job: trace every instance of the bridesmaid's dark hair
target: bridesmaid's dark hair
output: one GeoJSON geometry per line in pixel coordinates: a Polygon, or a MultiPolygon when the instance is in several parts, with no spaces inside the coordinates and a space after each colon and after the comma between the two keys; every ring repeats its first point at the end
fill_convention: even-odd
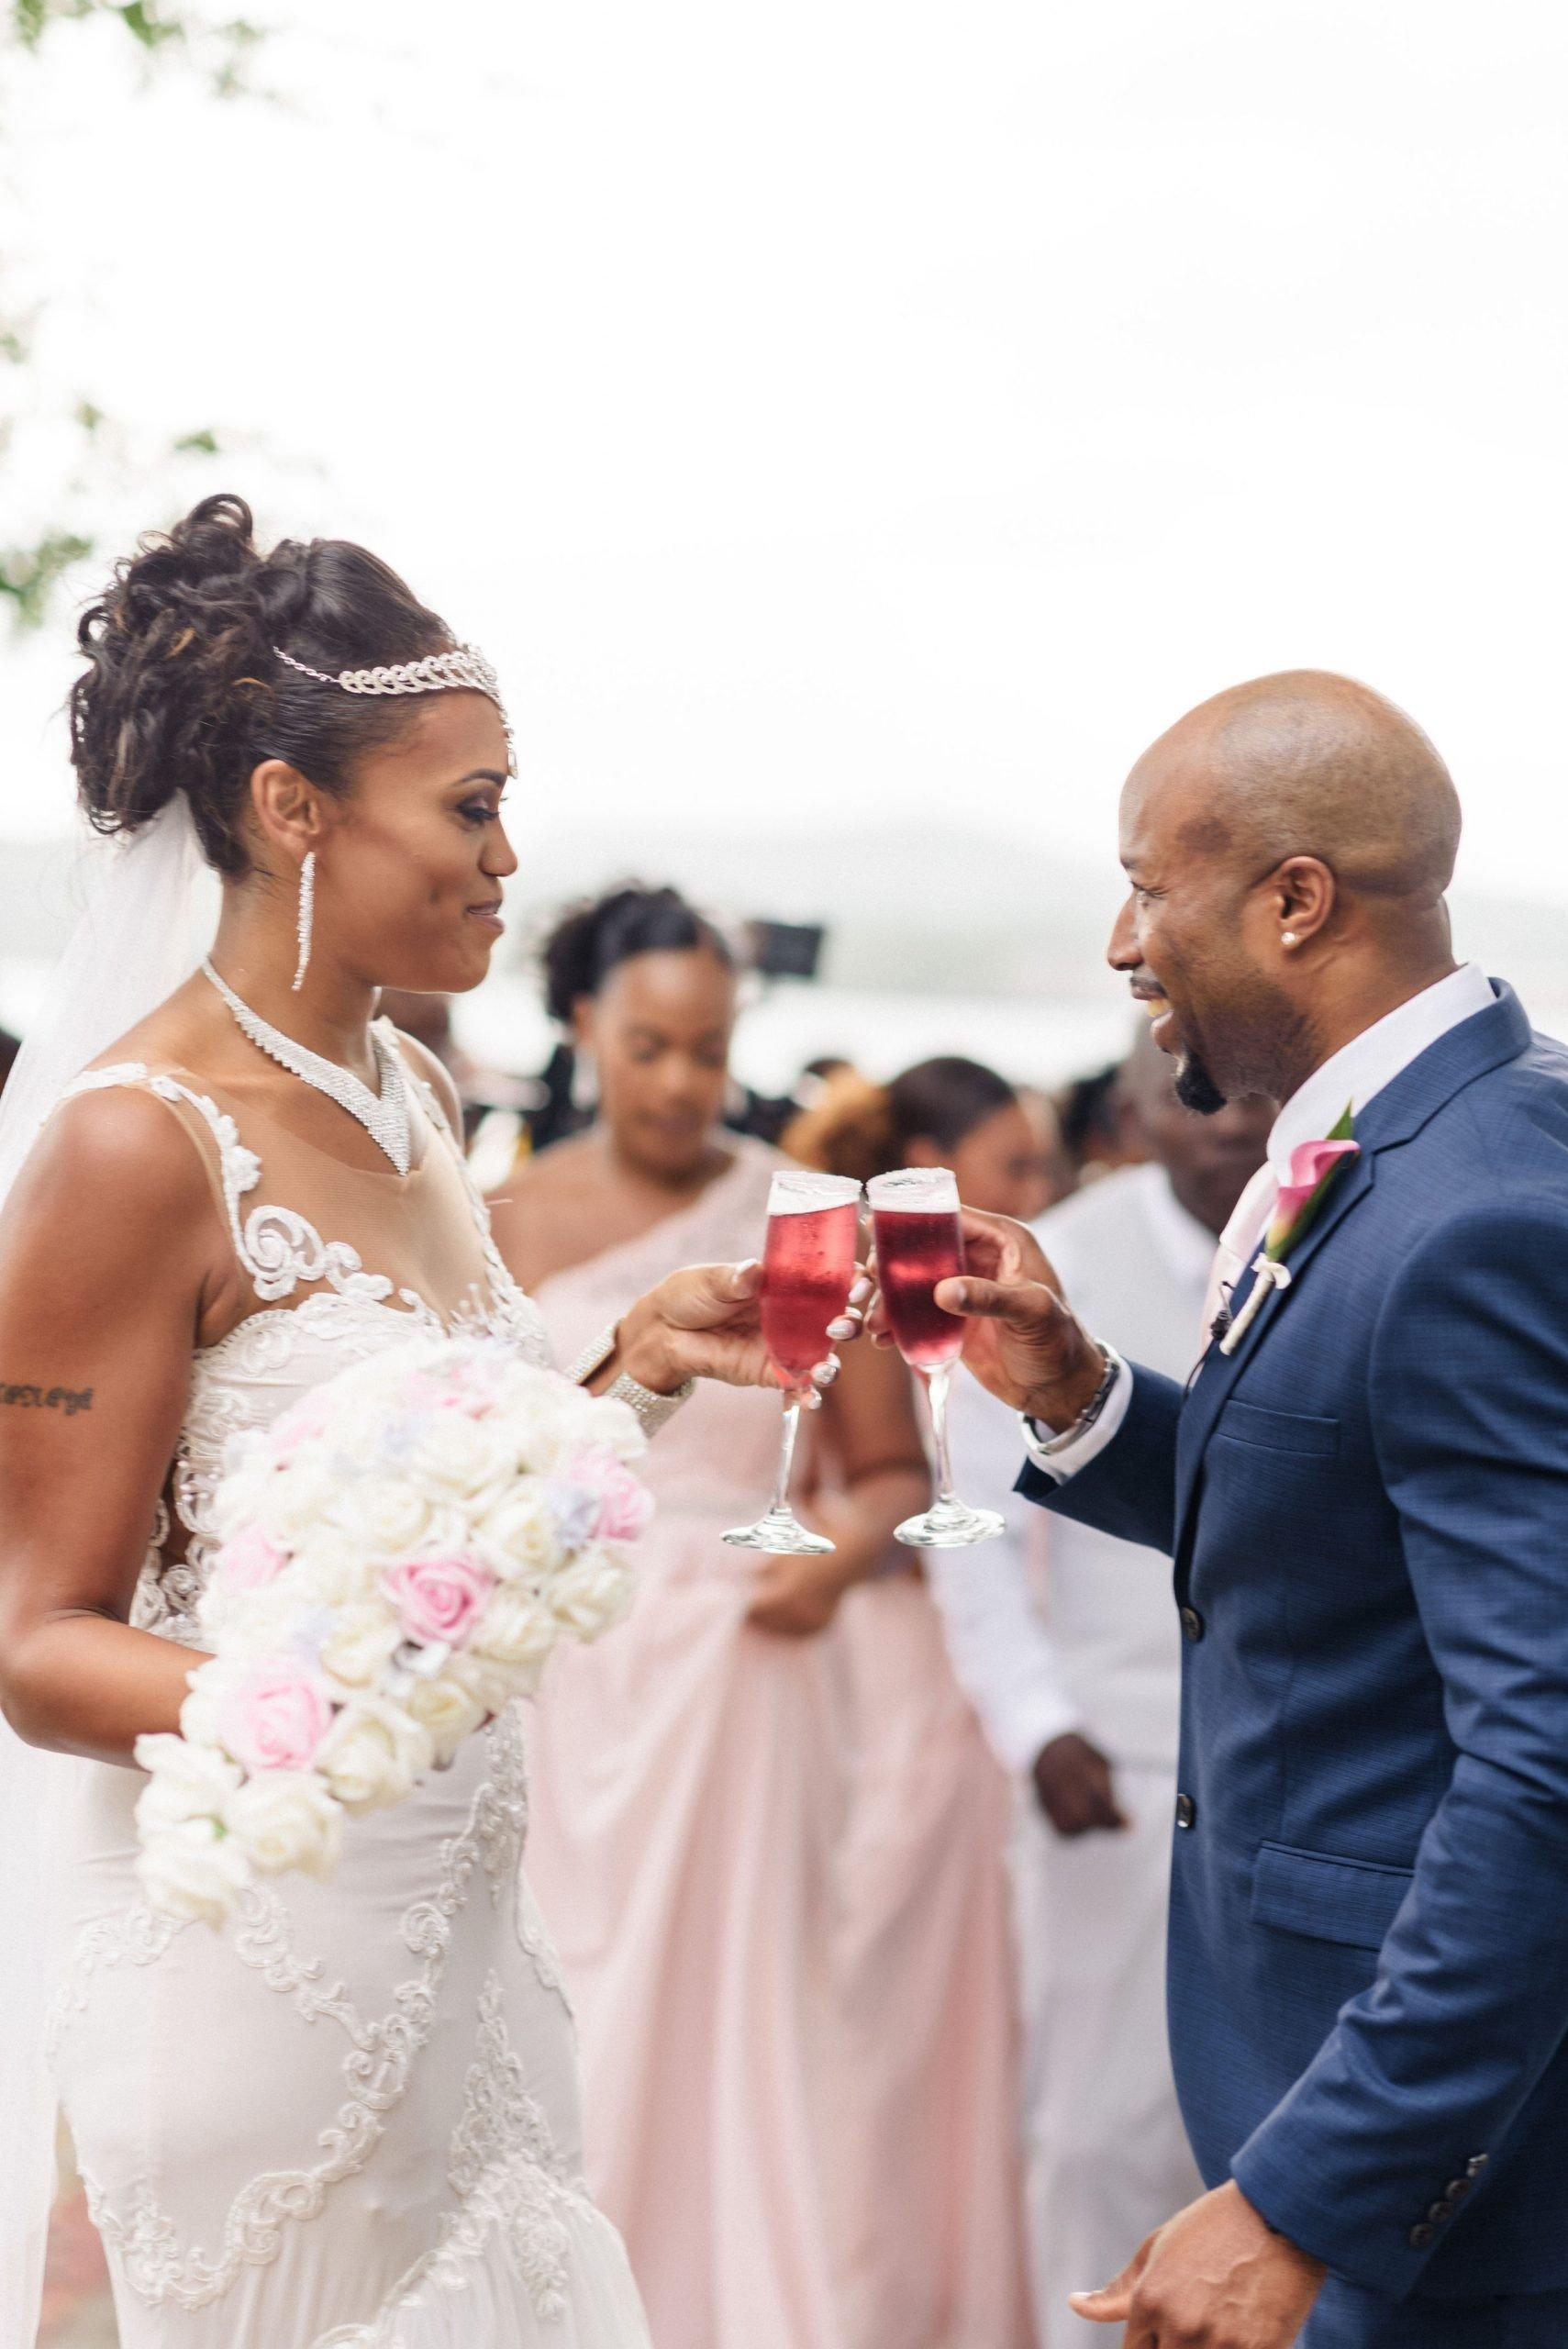
{"type": "Polygon", "coordinates": [[[709,952],[727,971],[736,969],[735,956],[721,931],[673,887],[649,888],[632,883],[575,906],[559,918],[541,949],[547,1009],[557,1023],[569,1026],[577,1002],[596,996],[612,972],[624,962],[651,952],[695,950],[709,952]]]}
{"type": "Polygon", "coordinates": [[[909,1068],[886,1085],[877,1085],[850,1066],[828,1075],[817,1100],[790,1123],[780,1139],[783,1149],[803,1163],[864,1182],[906,1163],[908,1145],[918,1138],[932,1141],[944,1153],[952,1151],[988,1118],[1018,1101],[1017,1088],[992,1068],[960,1055],[936,1056],[909,1068]]]}
{"type": "Polygon", "coordinates": [[[243,829],[249,779],[256,764],[272,757],[291,763],[324,791],[347,796],[362,753],[395,738],[423,703],[410,698],[356,696],[301,675],[277,658],[275,646],[324,673],[416,660],[452,648],[452,632],[373,553],[345,540],[283,540],[264,555],[256,545],[251,510],[237,495],[206,497],[168,533],[145,537],[81,619],[77,638],[87,664],[68,696],[72,758],[81,802],[95,828],[106,833],[134,833],[183,789],[205,856],[221,874],[241,876],[250,867],[243,829]]]}

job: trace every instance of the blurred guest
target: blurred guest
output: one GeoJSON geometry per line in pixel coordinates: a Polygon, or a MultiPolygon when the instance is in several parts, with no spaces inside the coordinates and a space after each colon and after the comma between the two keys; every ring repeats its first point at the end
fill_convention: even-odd
{"type": "Polygon", "coordinates": [[[1061,1117],[1055,1103],[1048,1094],[1037,1087],[1018,1087],[1017,1098],[1034,1131],[1037,1152],[1037,1176],[1034,1188],[1024,1202],[1024,1210],[1019,1219],[1030,1221],[1077,1188],[1078,1172],[1064,1142],[1061,1117]]]}
{"type": "MultiPolygon", "coordinates": [[[[1180,1628],[1172,1606],[1170,1560],[1040,1511],[1009,1496],[1018,1453],[1017,1419],[967,1378],[954,1386],[951,1421],[967,1486],[990,1502],[1007,1493],[1008,1536],[974,1553],[932,1553],[931,1571],[955,1665],[1000,1760],[1020,1787],[1011,1858],[1026,2041],[1023,2084],[1031,2277],[1040,2349],[1075,2349],[1105,2335],[1068,2309],[1066,2293],[1118,2272],[1127,2250],[1203,2189],[1177,2110],[1164,2026],[1164,1928],[1177,1742],[1180,1628]]],[[[1141,1034],[1121,1080],[1127,1118],[1153,1163],[1111,1173],[1043,1216],[1035,1226],[1076,1305],[1111,1343],[1181,1377],[1195,1360],[1216,1237],[1263,1154],[1273,1105],[1243,1100],[1202,1119],[1175,1101],[1172,1065],[1141,1034]]]]}
{"type": "Polygon", "coordinates": [[[1135,1117],[1129,1116],[1123,1076],[1126,1063],[1118,1062],[1071,1082],[1058,1097],[1057,1108],[1063,1145],[1075,1172],[1075,1184],[1092,1181],[1124,1165],[1142,1163],[1149,1154],[1135,1117]]]}
{"type": "MultiPolygon", "coordinates": [[[[920,1441],[899,1365],[864,1347],[851,1351],[814,1428],[814,1451],[835,1489],[801,1505],[839,1545],[829,1557],[761,1558],[720,1544],[724,1528],[754,1520],[772,1486],[781,1431],[779,1397],[706,1386],[665,1432],[641,1470],[659,1500],[654,1524],[639,1550],[639,1594],[631,1616],[601,1643],[557,1658],[532,1723],[529,1875],[556,1938],[581,2026],[589,2177],[625,2234],[656,2340],[675,2349],[846,2349],[830,2254],[832,2135],[842,2074],[826,1941],[832,1872],[845,1799],[843,1675],[834,1622],[844,1590],[884,1557],[893,1528],[926,1491],[920,1441]]],[[[737,978],[726,940],[673,890],[627,889],[577,910],[559,924],[543,954],[550,1005],[593,1078],[593,1125],[531,1160],[495,1207],[495,1240],[566,1349],[587,1343],[640,1294],[640,1268],[758,1253],[777,1152],[721,1130],[737,978]]]]}
{"type": "MultiPolygon", "coordinates": [[[[579,1035],[569,1012],[556,1014],[563,1032],[538,1077],[529,1081],[532,1100],[528,1113],[525,1153],[539,1153],[558,1141],[585,1130],[594,1123],[597,1111],[597,1076],[592,1049],[579,1035]]],[[[727,1079],[718,1120],[728,1130],[774,1143],[798,1109],[794,1097],[763,1096],[731,1074],[727,1079]]],[[[595,902],[676,896],[673,891],[655,891],[630,883],[595,902]]],[[[717,925],[709,925],[734,970],[740,967],[740,958],[717,925]]]]}
{"type": "MultiPolygon", "coordinates": [[[[1017,2150],[1016,2005],[1004,1865],[1009,1792],[948,1661],[940,1621],[912,1553],[895,1551],[887,1574],[851,1593],[840,1612],[851,1672],[857,1780],[838,1874],[837,1974],[851,2035],[840,2099],[851,2122],[841,2198],[843,2276],[851,2349],[1020,2349],[1030,2339],[1024,2277],[1022,2192],[1017,2150]]],[[[1040,1139],[1006,1080],[969,1059],[928,1061],[882,1087],[851,1073],[829,1080],[820,1103],[785,1134],[793,1155],[862,1180],[900,1164],[948,1164],[972,1203],[1015,1215],[1039,1197],[1040,1139]]]]}

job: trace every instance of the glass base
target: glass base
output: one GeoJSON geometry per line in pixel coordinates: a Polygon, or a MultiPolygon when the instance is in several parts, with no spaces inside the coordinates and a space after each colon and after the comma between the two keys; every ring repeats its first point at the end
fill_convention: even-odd
{"type": "Polygon", "coordinates": [[[973,1508],[955,1497],[936,1500],[926,1513],[904,1521],[896,1529],[895,1539],[903,1545],[919,1549],[943,1549],[965,1547],[997,1537],[1005,1531],[1005,1520],[995,1511],[973,1508]]]}
{"type": "Polygon", "coordinates": [[[771,1509],[752,1526],[727,1531],[720,1536],[725,1544],[777,1555],[829,1554],[837,1547],[830,1540],[808,1531],[787,1508],[771,1509]]]}

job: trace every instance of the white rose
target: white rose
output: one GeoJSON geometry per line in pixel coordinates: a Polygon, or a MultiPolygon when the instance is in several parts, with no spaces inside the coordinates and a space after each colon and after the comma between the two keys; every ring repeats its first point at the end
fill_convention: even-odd
{"type": "Polygon", "coordinates": [[[467,1737],[479,1728],[493,1707],[483,1702],[471,1687],[447,1670],[432,1678],[417,1680],[406,1700],[407,1709],[430,1734],[439,1760],[450,1759],[467,1737]]]}
{"type": "Polygon", "coordinates": [[[410,1450],[413,1472],[434,1486],[442,1497],[472,1500],[478,1496],[499,1491],[516,1476],[517,1463],[517,1429],[508,1420],[475,1419],[458,1410],[431,1413],[418,1429],[410,1450]]]}
{"type": "Polygon", "coordinates": [[[540,1665],[558,1638],[558,1628],[549,1605],[520,1586],[503,1586],[495,1593],[471,1644],[474,1652],[496,1664],[525,1669],[540,1665]]]}
{"type": "Polygon", "coordinates": [[[343,1476],[314,1450],[301,1454],[283,1469],[272,1472],[258,1509],[258,1521],[279,1533],[293,1546],[293,1537],[330,1520],[331,1505],[343,1489],[343,1476]]]}
{"type": "Polygon", "coordinates": [[[285,1652],[293,1649],[304,1618],[311,1611],[290,1574],[280,1581],[253,1591],[224,1591],[217,1581],[203,1594],[201,1619],[204,1628],[217,1635],[221,1642],[220,1653],[249,1655],[285,1652]]]}
{"type": "Polygon", "coordinates": [[[194,1820],[178,1826],[161,1829],[146,1843],[135,1865],[145,1897],[155,1909],[183,1921],[201,1920],[216,1926],[223,1922],[252,1879],[245,1852],[213,1821],[194,1820]]]}
{"type": "Polygon", "coordinates": [[[142,1736],[136,1741],[135,1758],[150,1775],[136,1803],[136,1820],[143,1838],[195,1820],[221,1818],[227,1800],[241,1782],[241,1772],[232,1761],[210,1747],[192,1745],[183,1737],[161,1734],[142,1736]]]}
{"type": "Polygon", "coordinates": [[[584,1550],[573,1565],[549,1584],[548,1598],[554,1620],[563,1629],[584,1642],[593,1640],[617,1621],[628,1607],[634,1587],[633,1575],[609,1549],[596,1546],[584,1550]]]}
{"type": "Polygon", "coordinates": [[[648,1451],[647,1440],[641,1425],[629,1405],[621,1400],[603,1397],[593,1399],[583,1438],[585,1443],[606,1447],[626,1464],[640,1460],[648,1451]]]}
{"type": "Polygon", "coordinates": [[[326,1876],[336,1863],[341,1841],[343,1812],[315,1771],[277,1770],[260,1773],[239,1787],[229,1798],[223,1817],[230,1836],[255,1869],[268,1874],[296,1867],[317,1876],[326,1876]]]}
{"type": "Polygon", "coordinates": [[[396,1619],[385,1605],[368,1601],[344,1606],[335,1618],[320,1650],[319,1662],[337,1680],[354,1689],[375,1685],[401,1641],[401,1631],[396,1619]]]}
{"type": "Polygon", "coordinates": [[[321,1523],[301,1531],[298,1547],[287,1571],[289,1587],[302,1604],[338,1607],[357,1598],[365,1585],[366,1572],[361,1550],[349,1535],[332,1525],[321,1523]]]}
{"type": "Polygon", "coordinates": [[[434,1760],[433,1742],[428,1731],[401,1706],[385,1698],[368,1697],[352,1701],[338,1715],[315,1757],[316,1766],[343,1807],[355,1813],[383,1808],[403,1799],[434,1760]]]}
{"type": "Polygon", "coordinates": [[[504,1581],[539,1575],[550,1567],[560,1549],[560,1534],[556,1516],[545,1501],[539,1479],[528,1478],[512,1486],[481,1519],[470,1536],[474,1554],[504,1581]]]}
{"type": "Polygon", "coordinates": [[[373,1474],[348,1481],[332,1499],[327,1520],[365,1556],[388,1560],[407,1556],[428,1540],[432,1508],[431,1497],[416,1482],[406,1476],[373,1474]]]}
{"type": "Polygon", "coordinates": [[[271,1468],[261,1463],[250,1463],[225,1476],[215,1493],[212,1508],[213,1524],[220,1542],[227,1542],[261,1520],[274,1479],[271,1468]]]}
{"type": "Polygon", "coordinates": [[[215,1657],[203,1664],[190,1677],[187,1695],[182,1704],[180,1718],[182,1735],[191,1745],[222,1750],[222,1741],[217,1723],[223,1700],[243,1679],[247,1667],[243,1659],[215,1657]]]}
{"type": "Polygon", "coordinates": [[[469,1650],[451,1656],[441,1675],[469,1693],[484,1716],[499,1713],[517,1695],[528,1693],[537,1685],[544,1660],[542,1656],[528,1668],[506,1665],[469,1650]]]}

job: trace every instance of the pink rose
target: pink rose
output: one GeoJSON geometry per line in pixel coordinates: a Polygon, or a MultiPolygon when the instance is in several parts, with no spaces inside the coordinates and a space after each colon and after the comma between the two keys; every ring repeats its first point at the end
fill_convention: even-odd
{"type": "Polygon", "coordinates": [[[333,1705],[320,1675],[303,1660],[287,1656],[277,1656],[258,1660],[217,1705],[217,1730],[226,1750],[250,1772],[308,1768],[333,1720],[333,1705]]]}
{"type": "Polygon", "coordinates": [[[248,1527],[223,1546],[217,1563],[227,1587],[232,1591],[254,1591],[272,1584],[288,1563],[289,1553],[259,1527],[248,1527]]]}
{"type": "Polygon", "coordinates": [[[389,1567],[381,1577],[382,1587],[398,1609],[406,1637],[422,1644],[462,1645],[484,1616],[497,1578],[471,1556],[460,1554],[417,1558],[389,1567]]]}
{"type": "Polygon", "coordinates": [[[652,1496],[625,1464],[606,1449],[595,1448],[578,1453],[566,1473],[570,1482],[584,1490],[597,1503],[597,1512],[593,1524],[592,1538],[607,1542],[635,1541],[646,1529],[655,1510],[652,1496]]]}

